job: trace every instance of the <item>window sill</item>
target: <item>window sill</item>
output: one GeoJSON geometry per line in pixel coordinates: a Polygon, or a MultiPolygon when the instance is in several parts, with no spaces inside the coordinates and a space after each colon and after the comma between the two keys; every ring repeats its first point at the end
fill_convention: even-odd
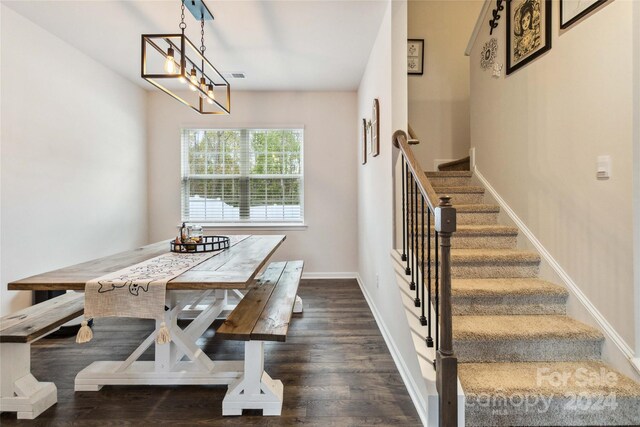
{"type": "Polygon", "coordinates": [[[215,224],[205,223],[188,223],[193,224],[201,225],[204,231],[220,229],[229,230],[272,230],[276,231],[283,230],[304,230],[308,227],[306,223],[219,223],[215,224]]]}

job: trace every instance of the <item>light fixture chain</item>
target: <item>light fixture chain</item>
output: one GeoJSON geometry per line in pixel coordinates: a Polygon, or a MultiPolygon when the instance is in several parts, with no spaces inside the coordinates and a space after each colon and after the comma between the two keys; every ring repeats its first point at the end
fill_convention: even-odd
{"type": "Polygon", "coordinates": [[[204,44],[204,15],[201,20],[201,47],[200,49],[203,55],[206,49],[206,48],[204,44]]]}
{"type": "Polygon", "coordinates": [[[181,21],[179,25],[179,27],[182,31],[184,34],[184,30],[186,29],[186,23],[184,22],[185,16],[185,7],[184,0],[182,0],[181,5],[181,21]]]}

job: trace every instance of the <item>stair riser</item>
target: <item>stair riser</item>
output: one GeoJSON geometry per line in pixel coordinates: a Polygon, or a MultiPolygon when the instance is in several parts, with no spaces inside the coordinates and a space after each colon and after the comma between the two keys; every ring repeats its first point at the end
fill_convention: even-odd
{"type": "Polygon", "coordinates": [[[447,195],[451,197],[451,202],[454,206],[462,204],[482,204],[484,199],[484,193],[439,193],[438,196],[441,197],[447,195]]]}
{"type": "MultiPolygon", "coordinates": [[[[498,261],[490,261],[481,263],[471,262],[465,262],[452,260],[451,272],[452,278],[457,279],[488,278],[534,278],[538,276],[539,268],[539,262],[528,262],[524,261],[516,263],[510,263],[498,261]]],[[[432,271],[435,271],[435,255],[433,255],[432,262],[432,271]]],[[[422,263],[422,259],[418,255],[417,264],[419,267],[422,263]]],[[[425,258],[425,265],[428,263],[425,258]]]]}
{"type": "Polygon", "coordinates": [[[488,225],[497,224],[498,218],[498,212],[457,212],[456,219],[458,224],[463,225],[488,225]]]}
{"type": "MultiPolygon", "coordinates": [[[[462,235],[454,233],[451,239],[451,247],[455,249],[514,249],[517,244],[517,236],[513,235],[462,235]]],[[[417,247],[420,249],[422,236],[417,234],[414,238],[418,239],[417,247]]],[[[431,247],[435,248],[435,238],[432,233],[431,238],[431,247]]],[[[427,242],[425,237],[425,248],[427,242]]]]}
{"type": "MultiPolygon", "coordinates": [[[[437,193],[438,198],[444,196],[450,196],[452,205],[469,204],[482,204],[484,199],[484,193],[456,193],[441,192],[437,193]]],[[[411,191],[408,196],[411,203],[414,203],[415,199],[411,191]]],[[[417,204],[419,208],[421,204],[420,198],[419,194],[417,204]]],[[[412,208],[410,211],[413,212],[412,208]]]]}
{"type": "MultiPolygon", "coordinates": [[[[498,221],[498,212],[462,212],[458,211],[456,214],[457,225],[495,225],[498,221]]],[[[414,215],[411,219],[415,218],[415,210],[407,210],[404,215],[414,215]]],[[[417,221],[419,226],[421,223],[421,213],[419,210],[417,221]]],[[[425,227],[427,223],[427,215],[425,211],[425,227]]],[[[430,220],[434,221],[433,216],[430,220]]]]}
{"type": "Polygon", "coordinates": [[[609,394],[605,393],[593,396],[568,395],[556,394],[552,396],[546,396],[534,392],[510,395],[498,394],[492,396],[484,395],[466,395],[465,420],[465,426],[584,426],[621,425],[640,425],[640,414],[637,397],[615,396],[605,400],[609,394]],[[617,405],[614,410],[611,403],[617,405]]]}
{"type": "Polygon", "coordinates": [[[601,357],[601,348],[602,340],[591,340],[587,339],[581,340],[554,339],[520,340],[490,341],[464,341],[456,340],[454,332],[454,350],[460,362],[523,362],[546,361],[567,361],[596,360],[601,357]]]}
{"type": "Polygon", "coordinates": [[[453,314],[456,315],[566,315],[566,296],[541,295],[523,296],[516,296],[494,297],[453,297],[453,314]]]}
{"type": "Polygon", "coordinates": [[[518,263],[516,264],[496,263],[468,264],[454,263],[451,270],[452,278],[503,278],[507,277],[514,278],[534,278],[538,276],[539,268],[539,263],[518,263]]]}
{"type": "Polygon", "coordinates": [[[470,177],[428,177],[429,180],[432,186],[437,187],[441,187],[466,186],[470,186],[472,185],[470,177]]]}
{"type": "MultiPolygon", "coordinates": [[[[454,233],[451,242],[451,247],[461,249],[512,249],[516,247],[517,241],[517,237],[514,235],[459,235],[454,233]]],[[[432,237],[431,242],[433,248],[435,244],[435,238],[432,237]]]]}

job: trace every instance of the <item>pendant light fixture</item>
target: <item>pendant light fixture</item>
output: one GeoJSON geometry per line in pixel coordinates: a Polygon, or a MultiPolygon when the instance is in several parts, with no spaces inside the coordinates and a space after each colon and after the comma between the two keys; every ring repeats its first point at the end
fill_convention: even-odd
{"type": "Polygon", "coordinates": [[[213,16],[202,0],[190,0],[187,6],[189,10],[200,23],[201,31],[201,44],[199,49],[185,36],[185,1],[182,0],[181,9],[180,34],[144,34],[140,37],[142,41],[141,62],[141,77],[164,92],[201,114],[230,114],[230,85],[205,56],[204,28],[205,20],[213,20],[213,16]]]}

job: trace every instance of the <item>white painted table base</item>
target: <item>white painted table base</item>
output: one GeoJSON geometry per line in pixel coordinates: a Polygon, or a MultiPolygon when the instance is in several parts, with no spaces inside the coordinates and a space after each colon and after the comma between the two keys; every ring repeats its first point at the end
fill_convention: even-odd
{"type": "Polygon", "coordinates": [[[263,409],[263,416],[277,416],[281,414],[283,399],[283,385],[281,381],[272,379],[264,370],[264,341],[247,341],[245,347],[244,376],[230,385],[223,401],[222,416],[242,415],[242,409],[263,409]]]}
{"type": "MultiPolygon", "coordinates": [[[[155,337],[161,322],[156,322],[156,331],[149,335],[125,361],[102,361],[93,363],[76,375],[75,391],[98,391],[105,385],[174,385],[193,384],[197,385],[224,384],[230,385],[223,402],[223,415],[241,415],[243,409],[263,409],[263,415],[280,415],[283,401],[283,386],[281,381],[273,380],[264,370],[264,360],[263,341],[250,341],[245,344],[245,361],[213,361],[197,346],[197,340],[220,315],[222,311],[229,308],[226,290],[211,290],[198,293],[167,292],[167,305],[173,308],[165,314],[165,321],[170,330],[172,341],[168,344],[160,345],[155,343],[155,337]],[[182,312],[195,312],[197,308],[204,307],[190,324],[183,329],[176,324],[182,312]],[[136,360],[153,344],[155,345],[155,361],[140,361],[136,360]],[[212,295],[216,297],[208,304],[202,305],[212,295]],[[188,360],[181,360],[186,356],[188,360]]],[[[294,312],[302,312],[302,300],[297,296],[294,312]]]]}
{"type": "Polygon", "coordinates": [[[48,382],[39,382],[30,372],[30,343],[0,343],[0,412],[17,412],[17,419],[33,419],[57,402],[57,389],[54,383],[48,382]]]}

